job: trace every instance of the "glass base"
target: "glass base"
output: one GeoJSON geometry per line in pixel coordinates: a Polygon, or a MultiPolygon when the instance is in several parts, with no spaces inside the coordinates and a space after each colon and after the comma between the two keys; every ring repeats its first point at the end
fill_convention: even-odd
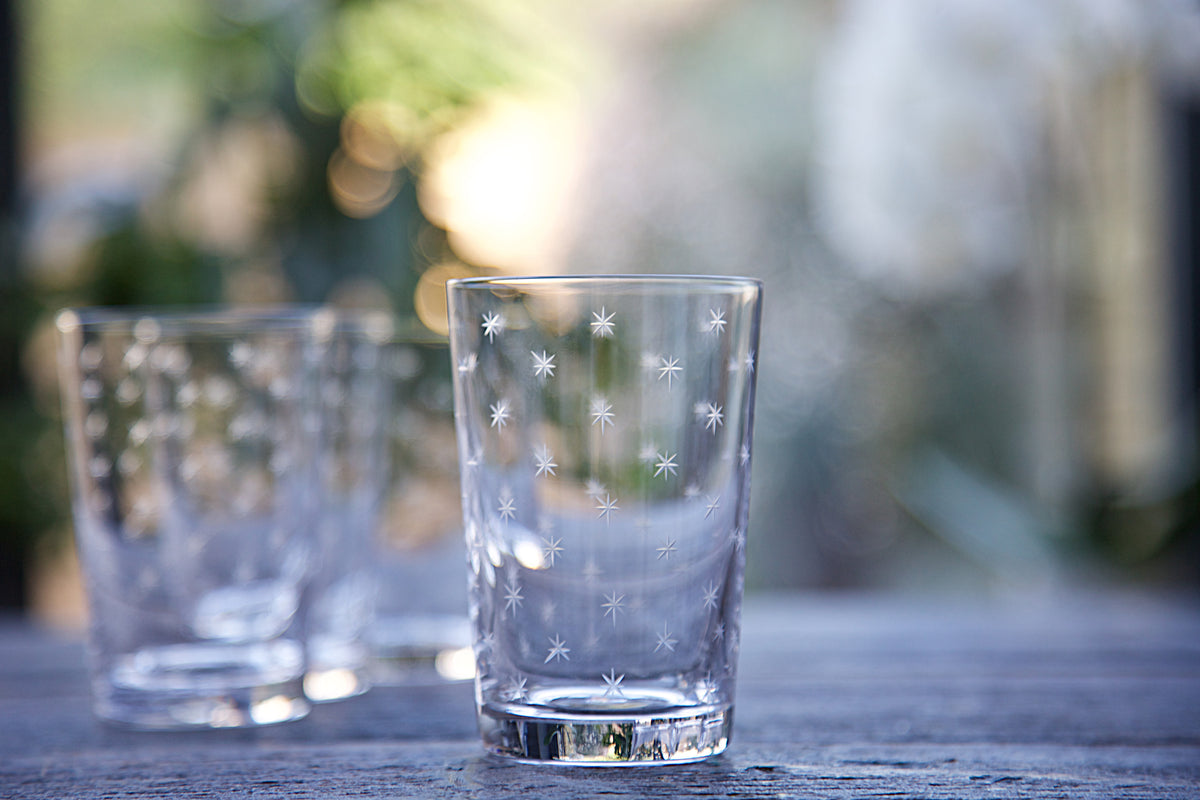
{"type": "Polygon", "coordinates": [[[465,616],[455,615],[413,615],[379,618],[371,632],[371,679],[375,685],[398,685],[470,681],[475,675],[474,657],[471,647],[471,628],[465,616]]]}
{"type": "Polygon", "coordinates": [[[311,707],[303,692],[303,650],[297,642],[279,641],[267,644],[241,645],[185,644],[146,648],[117,660],[112,668],[95,676],[93,683],[93,710],[99,718],[124,726],[151,730],[201,728],[252,727],[297,720],[307,715],[311,707]]]}
{"type": "Polygon", "coordinates": [[[565,713],[544,706],[531,707],[508,704],[493,706],[485,704],[479,711],[479,725],[485,746],[491,753],[529,763],[558,763],[585,766],[627,766],[688,763],[703,760],[719,754],[727,748],[732,725],[732,706],[718,706],[661,708],[635,715],[628,713],[565,713]]]}
{"type": "Polygon", "coordinates": [[[343,700],[362,695],[370,689],[372,684],[366,668],[337,667],[310,669],[304,677],[303,686],[305,695],[314,703],[322,703],[343,700]]]}

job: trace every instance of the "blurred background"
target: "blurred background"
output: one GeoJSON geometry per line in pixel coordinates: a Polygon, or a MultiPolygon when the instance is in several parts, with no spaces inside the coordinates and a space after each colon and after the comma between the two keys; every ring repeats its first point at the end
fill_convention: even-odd
{"type": "Polygon", "coordinates": [[[316,302],[395,310],[444,331],[444,280],[457,275],[585,272],[746,274],[766,280],[748,572],[749,590],[799,587],[1012,594],[1128,584],[1194,588],[1200,575],[1196,391],[1200,373],[1200,1],[1164,0],[479,0],[0,0],[0,602],[62,625],[78,625],[83,600],[73,556],[54,354],[53,313],[63,305],[316,302]]]}

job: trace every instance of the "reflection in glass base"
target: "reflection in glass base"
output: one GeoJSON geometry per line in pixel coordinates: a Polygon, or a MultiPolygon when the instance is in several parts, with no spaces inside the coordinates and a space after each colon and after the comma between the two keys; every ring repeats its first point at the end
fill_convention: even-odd
{"type": "Polygon", "coordinates": [[[273,724],[303,718],[311,708],[302,691],[303,650],[297,642],[277,641],[272,643],[248,645],[185,644],[143,649],[118,661],[111,669],[94,677],[94,711],[101,719],[138,729],[166,729],[248,727],[273,724]]]}
{"type": "Polygon", "coordinates": [[[361,695],[372,686],[364,670],[345,667],[335,667],[327,669],[311,669],[305,674],[303,686],[305,695],[312,701],[319,703],[338,701],[361,695]]]}
{"type": "Polygon", "coordinates": [[[473,679],[475,672],[470,626],[466,616],[444,615],[413,615],[378,619],[371,631],[371,680],[376,685],[397,685],[463,681],[473,679]]]}
{"type": "Polygon", "coordinates": [[[647,709],[640,712],[630,709],[615,713],[565,713],[553,707],[506,704],[481,706],[479,724],[485,747],[492,753],[526,762],[543,763],[550,762],[586,766],[629,766],[696,762],[716,755],[726,750],[732,725],[732,708],[728,706],[695,706],[647,709]]]}

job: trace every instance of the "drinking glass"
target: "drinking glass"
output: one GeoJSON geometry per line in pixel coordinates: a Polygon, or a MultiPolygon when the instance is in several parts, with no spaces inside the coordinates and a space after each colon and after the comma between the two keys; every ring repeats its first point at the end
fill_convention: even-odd
{"type": "Polygon", "coordinates": [[[89,653],[94,712],[101,718],[142,728],[251,726],[300,718],[310,709],[302,690],[306,661],[299,611],[310,567],[315,490],[313,465],[319,421],[312,401],[315,366],[311,313],[304,311],[256,314],[222,311],[151,313],[93,309],[60,312],[60,365],[77,543],[85,575],[90,610],[89,653]]]}
{"type": "Polygon", "coordinates": [[[597,276],[457,280],[448,284],[458,440],[477,670],[477,712],[483,740],[490,751],[524,760],[598,764],[695,761],[724,751],[731,729],[746,537],[756,357],[761,302],[759,282],[735,277],[597,276]]]}
{"type": "Polygon", "coordinates": [[[466,588],[462,573],[465,558],[456,449],[449,347],[446,338],[432,333],[418,321],[399,319],[385,350],[382,370],[391,403],[382,440],[387,444],[389,477],[375,539],[374,560],[378,586],[376,614],[371,630],[372,680],[379,684],[404,684],[470,679],[474,674],[466,588]]]}
{"type": "Polygon", "coordinates": [[[388,477],[388,449],[385,441],[391,412],[390,383],[385,373],[393,322],[387,313],[322,309],[315,317],[318,375],[317,398],[320,426],[316,463],[319,489],[314,548],[316,556],[304,603],[305,629],[308,664],[304,685],[308,699],[321,702],[343,699],[364,693],[371,685],[369,632],[375,615],[376,565],[373,555],[373,538],[379,521],[388,477]]]}

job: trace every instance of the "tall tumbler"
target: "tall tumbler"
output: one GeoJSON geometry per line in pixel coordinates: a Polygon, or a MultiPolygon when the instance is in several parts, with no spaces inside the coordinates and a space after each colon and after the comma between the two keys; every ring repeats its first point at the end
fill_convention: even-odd
{"type": "Polygon", "coordinates": [[[308,663],[304,689],[309,699],[320,702],[342,699],[364,693],[370,686],[370,631],[374,616],[376,592],[376,560],[373,556],[373,538],[379,522],[389,475],[387,433],[391,413],[390,381],[386,373],[393,322],[389,313],[323,309],[314,316],[319,376],[317,391],[320,431],[315,467],[319,488],[319,505],[315,517],[315,555],[313,573],[305,597],[304,610],[308,663]]]}
{"type": "Polygon", "coordinates": [[[382,372],[388,386],[391,403],[383,438],[388,451],[389,474],[373,557],[378,584],[377,611],[371,632],[372,678],[376,684],[404,684],[470,679],[474,674],[466,586],[461,574],[465,557],[462,524],[449,349],[447,339],[431,332],[415,319],[400,319],[386,349],[382,372]]]}
{"type": "Polygon", "coordinates": [[[319,420],[312,402],[315,370],[311,313],[246,314],[219,311],[172,314],[70,309],[59,314],[61,374],[76,533],[90,607],[89,654],[94,711],[100,718],[145,728],[251,726],[303,717],[309,707],[302,690],[306,661],[299,611],[310,568],[315,490],[313,466],[319,420]]]}
{"type": "Polygon", "coordinates": [[[448,283],[458,440],[477,670],[477,712],[483,740],[489,751],[525,760],[594,764],[695,761],[724,751],[731,731],[747,521],[756,357],[762,286],[754,280],[716,277],[613,277],[466,279],[448,283]]]}

